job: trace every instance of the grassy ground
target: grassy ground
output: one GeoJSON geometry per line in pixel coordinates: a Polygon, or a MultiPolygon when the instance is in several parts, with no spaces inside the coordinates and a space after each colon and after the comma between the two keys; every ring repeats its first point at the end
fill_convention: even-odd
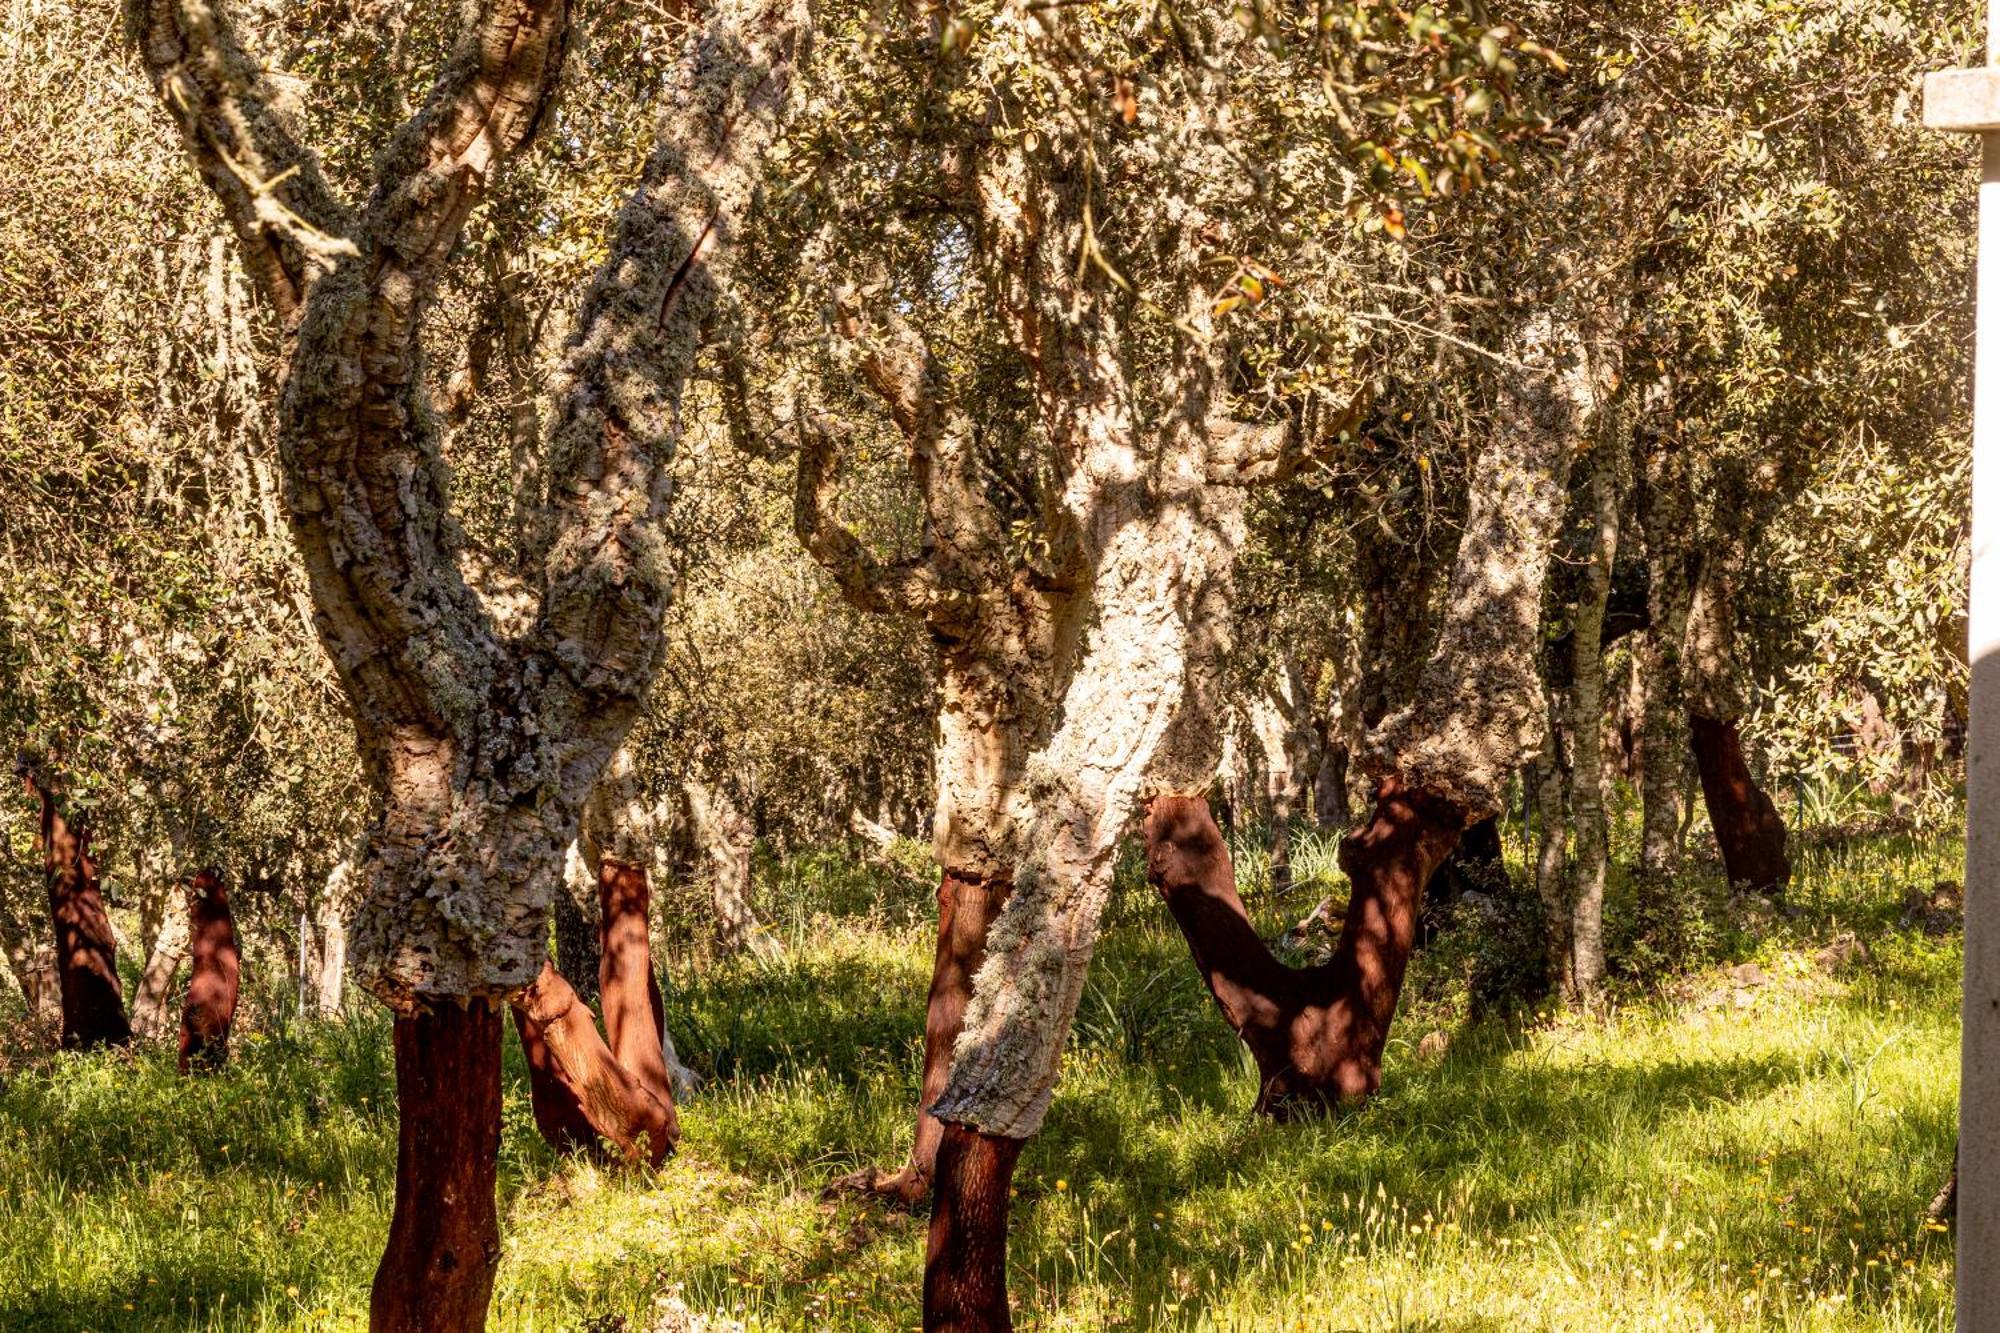
{"type": "MultiPolygon", "coordinates": [[[[1055,1106],[1020,1168],[1011,1280],[1022,1325],[1034,1329],[1948,1329],[1951,1238],[1920,1216],[1951,1155],[1956,1074],[1958,941],[1897,924],[1904,888],[1956,876],[1957,846],[1896,836],[1806,856],[1788,914],[1760,923],[1731,915],[1715,885],[1691,878],[1667,924],[1618,884],[1623,957],[1681,969],[1666,985],[1628,986],[1608,1015],[1517,1011],[1468,1020],[1468,979],[1491,971],[1487,946],[1444,943],[1421,958],[1375,1103],[1325,1122],[1273,1127],[1248,1118],[1254,1072],[1207,1001],[1165,916],[1128,885],[1102,947],[1055,1106]],[[1849,931],[1867,950],[1836,964],[1815,954],[1849,931]],[[1723,968],[1756,961],[1748,985],[1723,968]]],[[[927,959],[924,891],[894,878],[794,863],[766,877],[790,956],[777,966],[678,966],[669,1008],[684,1055],[715,1077],[683,1110],[684,1149],[655,1176],[557,1163],[537,1140],[511,1048],[502,1188],[505,1247],[493,1326],[508,1329],[915,1328],[923,1226],[910,1217],[817,1197],[823,1182],[862,1163],[892,1163],[907,1146],[927,959]]],[[[395,1124],[385,1025],[369,1014],[340,1025],[248,1035],[228,1073],[192,1082],[175,1077],[170,1055],[15,1058],[0,1091],[0,1328],[45,1329],[358,1328],[390,1197],[395,1124]]],[[[1270,924],[1298,918],[1324,885],[1258,903],[1270,924]]],[[[1325,845],[1306,845],[1301,870],[1324,866],[1325,845]]]]}

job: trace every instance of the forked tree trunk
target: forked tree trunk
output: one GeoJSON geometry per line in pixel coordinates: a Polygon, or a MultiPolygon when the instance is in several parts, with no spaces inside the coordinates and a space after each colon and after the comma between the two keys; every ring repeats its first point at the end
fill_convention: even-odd
{"type": "Polygon", "coordinates": [[[958,1123],[944,1125],[937,1156],[938,1192],[927,1240],[923,1301],[925,1333],[1008,1333],[1012,1328],[1006,1285],[1006,1258],[1011,1181],[1025,1140],[983,1133],[958,1123]]]}
{"type": "Polygon", "coordinates": [[[387,1246],[372,1283],[370,1311],[372,1333],[464,1333],[484,1326],[500,1252],[495,1190],[502,1118],[500,1018],[496,1008],[477,998],[462,1006],[445,1002],[427,1012],[397,1018],[393,1028],[399,1118],[396,1199],[387,1246]]]}
{"type": "MultiPolygon", "coordinates": [[[[659,1165],[679,1140],[678,1118],[670,1098],[661,1099],[616,1059],[599,1033],[592,1013],[550,963],[545,965],[535,983],[523,991],[513,1005],[526,1029],[522,1041],[526,1050],[535,1039],[546,1049],[547,1069],[578,1104],[591,1128],[611,1144],[621,1159],[659,1165]]],[[[558,1107],[549,1112],[550,1123],[564,1123],[567,1117],[558,1107]]],[[[562,1146],[551,1136],[552,1146],[562,1146]]]]}
{"type": "Polygon", "coordinates": [[[178,1068],[185,1075],[191,1067],[214,1068],[227,1061],[229,1036],[239,995],[240,956],[226,890],[217,872],[209,868],[195,875],[189,900],[189,935],[192,964],[190,981],[181,1021],[178,1068]]]}
{"type": "Polygon", "coordinates": [[[599,862],[600,960],[599,984],[606,1036],[613,1056],[654,1098],[670,1109],[673,1105],[673,1087],[664,1045],[665,1021],[664,1004],[650,956],[650,885],[645,867],[606,856],[599,862]]]}
{"type": "MultiPolygon", "coordinates": [[[[381,812],[367,839],[366,898],[351,934],[356,976],[396,1014],[402,1133],[396,1213],[371,1302],[375,1329],[478,1329],[485,1317],[497,1248],[493,1193],[500,1109],[498,1002],[518,998],[567,1075],[585,1072],[586,1110],[608,1080],[588,1067],[603,1043],[567,985],[544,969],[548,904],[600,770],[631,728],[658,663],[672,564],[661,557],[668,477],[683,425],[682,400],[783,118],[806,17],[802,4],[720,0],[705,10],[657,134],[569,340],[527,583],[540,592],[518,597],[480,574],[458,531],[421,349],[425,317],[467,219],[543,119],[561,68],[572,16],[566,0],[479,0],[464,7],[459,34],[420,108],[379,146],[363,209],[340,203],[262,64],[245,52],[226,3],[132,5],[129,37],[238,239],[243,262],[291,336],[281,377],[278,438],[294,537],[311,585],[315,626],[339,678],[381,812]]],[[[672,1113],[631,1083],[641,1102],[633,1138],[661,1156],[671,1144],[672,1113]]]]}
{"type": "Polygon", "coordinates": [[[1149,879],[1165,899],[1216,1002],[1255,1059],[1261,1075],[1255,1110],[1279,1119],[1371,1095],[1380,1085],[1382,1057],[1415,936],[1425,885],[1457,842],[1465,819],[1461,811],[1385,779],[1378,791],[1371,822],[1344,839],[1339,857],[1353,888],[1339,944],[1328,963],[1298,970],[1279,963],[1253,928],[1236,889],[1228,850],[1204,798],[1164,796],[1154,799],[1145,822],[1149,879]]]}
{"type": "Polygon", "coordinates": [[[43,852],[49,910],[54,930],[55,956],[62,1010],[61,1046],[66,1049],[86,1049],[102,1045],[127,1045],[131,1038],[115,961],[115,937],[101,899],[96,862],[88,853],[89,829],[73,827],[57,809],[54,794],[40,784],[33,774],[23,774],[28,790],[41,804],[39,834],[43,852]]]}
{"type": "Polygon", "coordinates": [[[1786,849],[1787,830],[1770,797],[1757,785],[1745,761],[1737,723],[1691,713],[1689,719],[1690,733],[1704,798],[1729,880],[1762,892],[1781,892],[1789,882],[1790,864],[1786,849]]]}
{"type": "Polygon", "coordinates": [[[1011,880],[999,877],[985,878],[948,868],[942,873],[938,895],[938,927],[932,978],[927,1000],[922,1078],[914,1143],[908,1162],[893,1174],[870,1168],[836,1181],[833,1188],[863,1191],[912,1208],[929,1195],[945,1125],[930,1113],[930,1107],[943,1090],[977,970],[985,958],[986,936],[1012,889],[1011,880]]]}

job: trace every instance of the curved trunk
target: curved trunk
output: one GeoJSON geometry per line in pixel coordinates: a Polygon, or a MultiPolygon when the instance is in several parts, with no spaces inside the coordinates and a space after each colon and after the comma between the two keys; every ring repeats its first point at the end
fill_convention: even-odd
{"type": "Polygon", "coordinates": [[[431,1010],[398,1016],[393,1027],[399,1119],[395,1204],[387,1246],[371,1287],[371,1333],[459,1333],[483,1327],[500,1253],[495,1191],[501,1123],[501,1054],[499,1014],[488,1002],[476,999],[463,1005],[443,999],[431,1010]]]}
{"type": "Polygon", "coordinates": [[[892,1174],[871,1168],[836,1181],[835,1189],[852,1189],[878,1195],[910,1207],[928,1196],[945,1127],[929,1110],[944,1088],[976,972],[984,960],[987,933],[1012,890],[1011,879],[999,876],[985,878],[949,867],[942,873],[938,895],[938,927],[932,979],[928,994],[922,1080],[912,1153],[903,1168],[892,1174]]]}
{"type": "Polygon", "coordinates": [[[602,1145],[577,1093],[565,1082],[539,1026],[518,1007],[509,1007],[529,1076],[531,1111],[538,1130],[548,1145],[561,1156],[580,1153],[603,1158],[602,1145]]]}
{"type": "Polygon", "coordinates": [[[927,1236],[923,1297],[925,1333],[1007,1333],[1012,1327],[1006,1287],[1006,1249],[1011,1181],[1024,1140],[983,1133],[958,1123],[944,1124],[937,1157],[939,1189],[927,1236]]]}
{"type": "Polygon", "coordinates": [[[650,884],[644,867],[607,856],[600,861],[600,961],[599,984],[606,1037],[613,1056],[654,1098],[670,1109],[673,1105],[672,1082],[663,1044],[665,1027],[664,1004],[650,958],[650,884]]]}
{"type": "Polygon", "coordinates": [[[1737,723],[1691,713],[1689,719],[1691,739],[1705,801],[1729,880],[1762,892],[1781,892],[1788,884],[1790,872],[1785,826],[1769,796],[1757,786],[1744,758],[1737,723]]]}
{"type": "Polygon", "coordinates": [[[192,1067],[215,1068],[227,1061],[229,1036],[239,995],[240,956],[227,895],[217,871],[202,870],[195,878],[189,902],[189,939],[193,967],[181,1021],[178,1068],[184,1074],[192,1067]]]}
{"type": "Polygon", "coordinates": [[[1278,962],[1253,928],[1236,890],[1229,852],[1204,798],[1165,796],[1154,799],[1145,821],[1149,879],[1164,897],[1219,1008],[1254,1056],[1261,1076],[1255,1110],[1278,1119],[1371,1095],[1381,1083],[1381,1060],[1414,940],[1425,885],[1458,840],[1465,817],[1455,806],[1384,780],[1370,822],[1344,840],[1339,857],[1354,887],[1335,955],[1323,966],[1295,969],[1278,962]]]}
{"type": "Polygon", "coordinates": [[[591,1012],[553,965],[545,963],[541,975],[513,1004],[531,1034],[545,1046],[549,1072],[580,1105],[588,1124],[628,1161],[643,1160],[656,1167],[677,1144],[679,1132],[677,1114],[670,1100],[662,1100],[616,1059],[600,1035],[591,1012]]]}
{"type": "Polygon", "coordinates": [[[115,937],[102,902],[96,864],[88,851],[89,829],[73,827],[57,809],[53,793],[39,785],[34,775],[24,775],[28,790],[41,804],[39,834],[43,851],[49,909],[54,929],[55,957],[62,1013],[61,1046],[69,1050],[130,1043],[131,1031],[124,1009],[115,956],[115,937]]]}

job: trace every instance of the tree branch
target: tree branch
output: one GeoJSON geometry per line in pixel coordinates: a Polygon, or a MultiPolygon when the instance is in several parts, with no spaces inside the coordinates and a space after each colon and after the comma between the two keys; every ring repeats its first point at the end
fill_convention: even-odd
{"type": "Polygon", "coordinates": [[[808,553],[832,576],[845,599],[859,611],[921,617],[944,599],[944,591],[926,556],[885,564],[875,559],[856,535],[833,514],[839,460],[833,434],[824,421],[807,416],[801,419],[794,505],[794,530],[808,553]]]}
{"type": "Polygon", "coordinates": [[[589,293],[568,353],[549,450],[550,533],[536,653],[548,666],[542,713],[550,735],[567,737],[593,774],[622,739],[655,667],[672,572],[663,526],[668,469],[679,440],[681,399],[711,316],[727,288],[734,238],[755,200],[767,149],[777,135],[806,24],[801,0],[720,0],[690,58],[679,105],[670,108],[637,190],[620,214],[609,259],[589,293]]]}
{"type": "Polygon", "coordinates": [[[220,204],[241,245],[246,270],[287,326],[296,318],[310,280],[340,257],[357,253],[347,234],[351,218],[325,182],[315,155],[300,144],[280,96],[256,60],[243,47],[225,10],[208,0],[131,0],[127,8],[127,27],[155,87],[181,131],[188,154],[220,204]]]}

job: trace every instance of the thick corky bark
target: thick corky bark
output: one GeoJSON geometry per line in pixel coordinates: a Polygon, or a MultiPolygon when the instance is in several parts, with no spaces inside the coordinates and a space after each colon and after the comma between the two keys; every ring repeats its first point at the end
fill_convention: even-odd
{"type": "Polygon", "coordinates": [[[227,892],[217,871],[208,868],[195,875],[188,898],[191,974],[181,1019],[178,1067],[183,1074],[195,1066],[214,1067],[227,1061],[229,1037],[239,993],[240,956],[227,892]]]}
{"type": "Polygon", "coordinates": [[[501,1124],[501,1031],[498,1011],[481,999],[462,1006],[445,1004],[430,1012],[397,1017],[393,1028],[399,1117],[396,1199],[388,1244],[371,1291],[370,1320],[374,1333],[462,1333],[483,1327],[500,1253],[494,1195],[501,1124]]]}
{"type": "Polygon", "coordinates": [[[66,1049],[84,1049],[104,1045],[125,1045],[132,1039],[115,960],[115,938],[101,898],[96,862],[89,852],[90,829],[72,824],[58,808],[54,792],[34,772],[21,771],[28,792],[40,804],[39,833],[49,910],[54,931],[56,968],[62,1012],[61,1045],[66,1049]]]}
{"type": "Polygon", "coordinates": [[[729,793],[727,780],[710,783],[690,778],[685,787],[691,828],[703,859],[711,893],[717,942],[726,953],[747,952],[766,961],[783,953],[780,944],[757,919],[752,900],[753,887],[752,870],[756,837],[754,824],[729,793]]]}

